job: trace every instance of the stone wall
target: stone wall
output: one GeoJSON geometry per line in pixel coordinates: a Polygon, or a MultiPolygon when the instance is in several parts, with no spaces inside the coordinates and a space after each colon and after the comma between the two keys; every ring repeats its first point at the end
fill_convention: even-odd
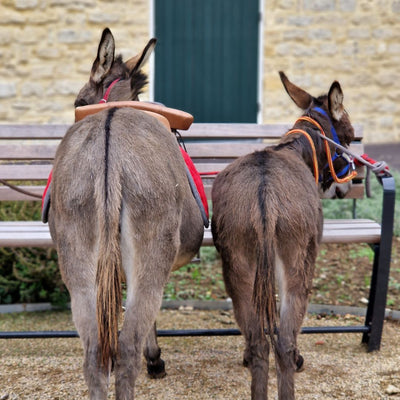
{"type": "Polygon", "coordinates": [[[149,0],[126,0],[122,1],[102,0],[0,0],[0,121],[10,123],[72,123],[74,118],[73,103],[78,91],[88,79],[90,70],[95,57],[102,30],[108,25],[115,36],[117,52],[122,54],[126,59],[134,55],[144,47],[149,38],[149,0]]]}
{"type": "Polygon", "coordinates": [[[263,117],[264,121],[287,121],[293,119],[293,113],[298,113],[297,108],[282,89],[277,70],[284,70],[290,79],[315,96],[327,91],[332,81],[337,80],[341,83],[345,98],[345,105],[353,122],[364,124],[365,142],[383,142],[400,141],[400,0],[265,0],[264,37],[264,53],[263,66],[264,72],[263,117]]]}
{"type": "MultiPolygon", "coordinates": [[[[280,82],[277,71],[284,70],[292,81],[316,96],[327,91],[332,80],[339,80],[344,91],[346,107],[353,121],[364,125],[366,143],[400,141],[400,0],[264,0],[263,47],[263,79],[262,114],[264,122],[290,122],[300,113],[286,94],[280,82]]],[[[117,50],[127,58],[139,51],[150,37],[150,0],[0,0],[0,123],[71,123],[73,119],[73,101],[79,89],[87,79],[97,48],[102,29],[108,25],[115,35],[117,50]]]]}

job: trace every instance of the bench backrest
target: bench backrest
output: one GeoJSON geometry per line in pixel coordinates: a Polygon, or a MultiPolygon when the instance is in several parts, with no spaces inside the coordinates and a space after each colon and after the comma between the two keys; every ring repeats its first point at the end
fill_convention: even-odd
{"type": "MultiPolygon", "coordinates": [[[[269,145],[275,145],[280,139],[292,126],[288,124],[250,124],[228,123],[199,123],[193,125],[188,131],[180,132],[185,144],[187,151],[194,162],[199,172],[218,172],[223,169],[236,158],[254,151],[263,149],[269,145]]],[[[346,196],[346,198],[358,199],[364,197],[364,179],[365,175],[364,166],[357,169],[358,174],[351,189],[346,196]]],[[[350,150],[359,156],[364,153],[363,144],[362,145],[363,131],[361,125],[355,125],[355,139],[350,146],[350,150]]],[[[207,196],[210,197],[213,180],[216,175],[202,177],[207,196]]]]}
{"type": "MultiPolygon", "coordinates": [[[[41,195],[46,181],[52,167],[52,163],[58,144],[69,127],[66,125],[0,125],[0,178],[15,183],[31,192],[41,195]]],[[[283,124],[244,124],[228,123],[224,124],[210,123],[198,123],[192,125],[188,131],[180,131],[188,153],[192,158],[199,172],[216,172],[220,171],[236,158],[254,151],[262,149],[266,146],[276,144],[279,139],[291,126],[283,124]]],[[[36,200],[34,198],[10,189],[0,184],[0,200],[36,200]]],[[[351,198],[362,198],[364,193],[364,168],[359,168],[358,176],[352,189],[346,197],[351,198]]],[[[362,126],[355,126],[355,140],[349,148],[356,154],[363,154],[362,134],[362,126]]],[[[207,195],[210,196],[211,188],[215,175],[204,175],[203,180],[207,195]]]]}

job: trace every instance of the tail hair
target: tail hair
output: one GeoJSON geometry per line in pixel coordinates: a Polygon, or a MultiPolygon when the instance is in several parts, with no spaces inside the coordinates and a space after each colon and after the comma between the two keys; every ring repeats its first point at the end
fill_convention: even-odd
{"type": "Polygon", "coordinates": [[[99,253],[96,278],[97,290],[97,313],[99,364],[106,369],[110,369],[110,361],[115,359],[118,354],[118,324],[122,305],[121,266],[120,232],[119,227],[121,211],[122,191],[118,164],[112,162],[112,156],[110,152],[111,124],[112,119],[117,109],[113,108],[108,113],[105,125],[104,169],[103,173],[99,173],[96,185],[96,205],[98,212],[99,234],[99,253]]]}
{"type": "Polygon", "coordinates": [[[110,368],[110,361],[116,359],[118,352],[118,325],[122,304],[121,273],[120,267],[121,263],[121,257],[119,248],[112,248],[107,252],[106,248],[102,248],[98,261],[96,280],[97,284],[97,316],[98,332],[99,354],[99,364],[107,370],[110,368]]]}
{"type": "Polygon", "coordinates": [[[277,323],[276,291],[275,284],[275,253],[273,245],[263,237],[259,242],[259,249],[253,293],[253,299],[262,329],[269,335],[272,346],[276,346],[275,334],[277,323]]]}

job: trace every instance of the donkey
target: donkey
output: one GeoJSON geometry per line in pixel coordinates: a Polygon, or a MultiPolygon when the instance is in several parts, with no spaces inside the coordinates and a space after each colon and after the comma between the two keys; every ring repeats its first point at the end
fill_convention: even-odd
{"type": "MultiPolygon", "coordinates": [[[[200,248],[204,230],[201,213],[192,194],[185,171],[185,165],[175,137],[154,117],[132,108],[110,108],[89,116],[71,126],[57,149],[53,171],[50,208],[48,217],[51,234],[57,249],[62,277],[70,293],[73,318],[84,348],[84,376],[89,389],[89,398],[98,400],[107,398],[109,376],[113,367],[115,371],[116,399],[134,399],[134,386],[140,367],[143,347],[150,375],[161,378],[165,373],[155,334],[155,318],[161,305],[163,289],[171,271],[189,262],[200,248]],[[124,277],[127,287],[126,309],[120,333],[117,328],[121,311],[121,282],[124,277]]],[[[115,41],[108,27],[103,32],[88,83],[79,92],[74,106],[98,103],[107,91],[108,100],[136,100],[146,82],[146,76],[141,70],[155,45],[155,39],[150,40],[143,52],[124,63],[121,56],[115,57],[115,41]]]]}
{"type": "MultiPolygon", "coordinates": [[[[256,400],[267,399],[270,342],[275,354],[278,382],[279,400],[294,400],[294,372],[303,369],[303,359],[297,347],[297,337],[307,308],[308,296],[312,288],[312,280],[317,252],[322,233],[323,217],[319,193],[319,186],[327,190],[332,182],[331,174],[343,170],[347,161],[337,153],[333,163],[334,170],[329,173],[324,169],[328,162],[324,141],[318,134],[322,130],[332,139],[334,129],[341,144],[348,145],[354,137],[354,131],[343,105],[343,94],[339,82],[332,83],[328,94],[315,98],[290,82],[284,73],[280,72],[281,79],[286,90],[296,105],[305,111],[305,115],[295,123],[294,128],[285,135],[277,145],[239,158],[232,163],[216,177],[212,190],[213,214],[211,227],[215,244],[221,256],[226,289],[233,302],[234,314],[246,342],[243,363],[251,370],[251,399],[256,400]],[[279,318],[275,296],[276,280],[278,285],[280,302],[279,318]],[[311,149],[315,149],[316,160],[311,149]],[[264,335],[266,330],[270,340],[264,335]]],[[[338,182],[348,181],[347,177],[341,177],[338,182]]]]}

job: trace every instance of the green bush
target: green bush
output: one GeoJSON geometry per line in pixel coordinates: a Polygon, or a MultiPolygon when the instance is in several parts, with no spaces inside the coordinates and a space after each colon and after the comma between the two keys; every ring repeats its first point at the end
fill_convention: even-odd
{"type": "MultiPolygon", "coordinates": [[[[0,248],[0,304],[44,302],[50,302],[54,305],[61,307],[65,306],[69,300],[69,295],[62,281],[57,262],[57,255],[55,249],[29,248],[0,248]]],[[[41,211],[39,202],[0,202],[0,220],[6,220],[10,221],[15,220],[39,220],[41,211]]]]}
{"type": "MultiPolygon", "coordinates": [[[[366,218],[375,220],[379,222],[381,221],[382,207],[382,202],[383,190],[381,186],[373,173],[371,171],[370,185],[371,183],[371,198],[364,198],[356,201],[356,208],[357,218],[366,218]]],[[[352,218],[352,213],[353,199],[343,199],[341,200],[323,200],[323,205],[324,217],[333,219],[336,218],[352,218]]],[[[399,215],[400,205],[400,172],[392,171],[395,180],[396,190],[394,230],[394,236],[400,236],[400,218],[395,217],[399,215]]]]}

